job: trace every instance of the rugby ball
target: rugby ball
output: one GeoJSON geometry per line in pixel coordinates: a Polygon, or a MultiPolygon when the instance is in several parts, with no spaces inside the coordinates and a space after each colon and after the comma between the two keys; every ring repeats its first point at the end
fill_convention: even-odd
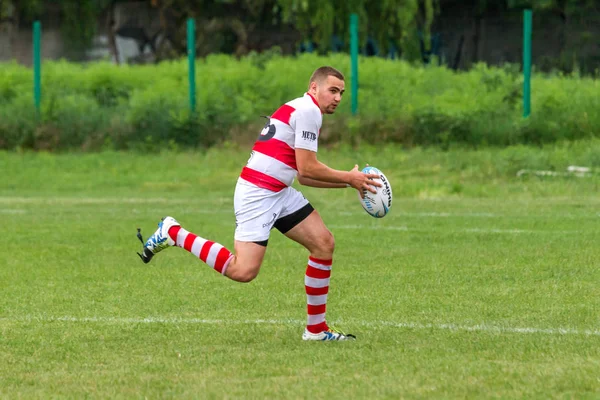
{"type": "Polygon", "coordinates": [[[391,185],[386,176],[378,169],[372,166],[368,166],[361,170],[363,173],[379,175],[379,179],[374,179],[374,181],[382,183],[382,187],[376,187],[378,193],[373,193],[367,190],[363,190],[364,198],[359,195],[360,203],[367,213],[376,218],[381,218],[388,214],[392,205],[392,190],[391,185]]]}

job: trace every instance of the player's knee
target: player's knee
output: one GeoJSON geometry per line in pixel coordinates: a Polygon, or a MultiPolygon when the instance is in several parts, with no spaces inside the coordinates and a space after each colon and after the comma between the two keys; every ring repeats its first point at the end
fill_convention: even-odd
{"type": "Polygon", "coordinates": [[[244,272],[238,276],[236,280],[239,282],[244,283],[248,283],[255,279],[258,274],[253,272],[244,272]]]}
{"type": "Polygon", "coordinates": [[[256,278],[259,272],[260,268],[260,264],[257,265],[253,264],[247,266],[241,270],[239,272],[235,278],[237,278],[235,280],[242,283],[246,283],[250,282],[256,278]]]}
{"type": "Polygon", "coordinates": [[[319,242],[321,248],[321,252],[329,254],[333,254],[335,247],[335,240],[333,235],[330,231],[326,231],[328,232],[323,236],[319,242]]]}

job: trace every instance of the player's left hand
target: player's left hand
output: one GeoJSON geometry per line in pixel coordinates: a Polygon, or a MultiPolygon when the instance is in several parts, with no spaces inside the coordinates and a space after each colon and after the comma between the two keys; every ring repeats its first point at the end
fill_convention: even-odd
{"type": "Polygon", "coordinates": [[[364,198],[364,191],[367,190],[373,193],[377,193],[376,187],[380,187],[383,185],[379,182],[376,182],[375,179],[379,179],[379,174],[367,174],[362,172],[358,170],[358,165],[355,165],[353,169],[350,172],[351,176],[349,184],[353,187],[359,191],[361,198],[364,198]]]}

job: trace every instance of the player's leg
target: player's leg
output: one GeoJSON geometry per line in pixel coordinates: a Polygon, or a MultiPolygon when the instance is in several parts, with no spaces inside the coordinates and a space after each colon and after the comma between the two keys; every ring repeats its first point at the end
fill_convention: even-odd
{"type": "Polygon", "coordinates": [[[230,262],[224,274],[231,279],[240,282],[249,282],[255,278],[258,274],[266,251],[266,244],[251,242],[244,242],[235,240],[235,254],[233,258],[230,262]]]}
{"type": "Polygon", "coordinates": [[[228,265],[234,257],[232,253],[226,248],[223,245],[201,237],[184,229],[174,218],[169,216],[162,219],[153,235],[147,240],[144,246],[143,252],[140,256],[145,263],[149,262],[155,254],[168,247],[175,246],[182,248],[193,254],[218,272],[224,274],[228,265]]]}
{"type": "Polygon", "coordinates": [[[260,243],[235,241],[235,254],[231,253],[228,249],[218,243],[208,240],[186,230],[173,217],[165,217],[161,221],[156,232],[146,241],[143,252],[140,256],[145,263],[149,262],[155,254],[167,247],[176,246],[187,250],[216,271],[238,282],[249,282],[257,276],[266,250],[266,243],[260,243]]]}
{"type": "Polygon", "coordinates": [[[303,245],[310,253],[311,257],[323,260],[331,260],[335,249],[335,241],[333,235],[326,226],[320,215],[316,210],[312,209],[310,213],[299,223],[285,233],[287,237],[303,245]]]}
{"type": "Polygon", "coordinates": [[[305,275],[305,286],[307,297],[307,326],[303,336],[303,340],[341,340],[354,339],[354,335],[347,335],[332,329],[327,325],[325,316],[335,242],[332,233],[328,230],[320,216],[299,192],[294,190],[297,194],[292,194],[285,211],[291,213],[282,217],[275,222],[275,227],[291,239],[299,243],[309,250],[310,254],[305,275]]]}
{"type": "Polygon", "coordinates": [[[235,243],[235,254],[220,244],[201,237],[186,230],[173,217],[166,217],[160,222],[157,231],[145,242],[143,253],[139,255],[145,263],[149,262],[155,254],[167,247],[176,246],[188,251],[220,273],[236,281],[243,282],[249,282],[257,276],[264,257],[271,228],[281,210],[285,193],[272,192],[255,186],[237,182],[234,198],[234,206],[236,218],[235,243]]]}

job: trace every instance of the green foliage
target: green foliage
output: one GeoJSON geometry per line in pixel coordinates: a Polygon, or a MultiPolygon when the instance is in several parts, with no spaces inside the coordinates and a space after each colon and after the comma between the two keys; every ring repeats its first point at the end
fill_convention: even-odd
{"type": "Polygon", "coordinates": [[[98,18],[111,2],[120,1],[118,0],[88,0],[84,1],[74,0],[0,0],[0,18],[5,14],[11,2],[16,7],[19,12],[22,24],[41,18],[48,6],[58,6],[61,13],[61,28],[64,38],[67,43],[72,55],[78,55],[90,45],[95,34],[98,18]]]}
{"type": "MultiPolygon", "coordinates": [[[[208,147],[226,140],[252,141],[262,125],[261,115],[270,115],[280,104],[304,93],[310,73],[321,65],[337,66],[348,75],[349,58],[345,55],[282,57],[275,51],[266,56],[256,55],[240,59],[222,55],[209,56],[197,64],[197,108],[194,114],[189,109],[186,61],[166,62],[151,66],[117,66],[107,63],[81,65],[64,62],[44,62],[41,119],[36,121],[33,107],[31,70],[13,63],[3,64],[0,73],[0,148],[68,149],[75,148],[94,150],[108,147],[117,149],[140,148],[151,150],[165,146],[208,147]]],[[[443,67],[414,67],[410,63],[373,58],[360,59],[359,116],[352,117],[349,90],[335,115],[325,117],[321,140],[323,144],[397,142],[406,145],[433,145],[448,148],[458,145],[479,146],[519,144],[540,144],[598,136],[600,100],[600,82],[589,78],[560,74],[549,76],[533,75],[532,117],[524,120],[521,115],[522,78],[516,66],[492,67],[480,64],[468,72],[457,73],[443,67]]]]}
{"type": "Polygon", "coordinates": [[[63,16],[63,20],[61,24],[63,35],[75,51],[81,51],[86,49],[92,42],[93,38],[96,33],[97,18],[100,12],[107,1],[97,1],[61,0],[60,3],[63,16]]]}
{"type": "Polygon", "coordinates": [[[420,59],[420,48],[418,30],[422,31],[426,42],[430,35],[430,29],[435,16],[440,10],[438,0],[385,0],[376,2],[367,0],[277,0],[277,4],[281,8],[284,20],[293,24],[305,37],[310,38],[319,44],[320,49],[323,53],[329,49],[333,33],[345,38],[349,29],[349,19],[351,14],[355,13],[359,16],[360,24],[360,40],[364,46],[368,34],[377,39],[379,45],[384,52],[388,49],[390,43],[396,43],[400,45],[405,59],[412,61],[420,59]]]}

